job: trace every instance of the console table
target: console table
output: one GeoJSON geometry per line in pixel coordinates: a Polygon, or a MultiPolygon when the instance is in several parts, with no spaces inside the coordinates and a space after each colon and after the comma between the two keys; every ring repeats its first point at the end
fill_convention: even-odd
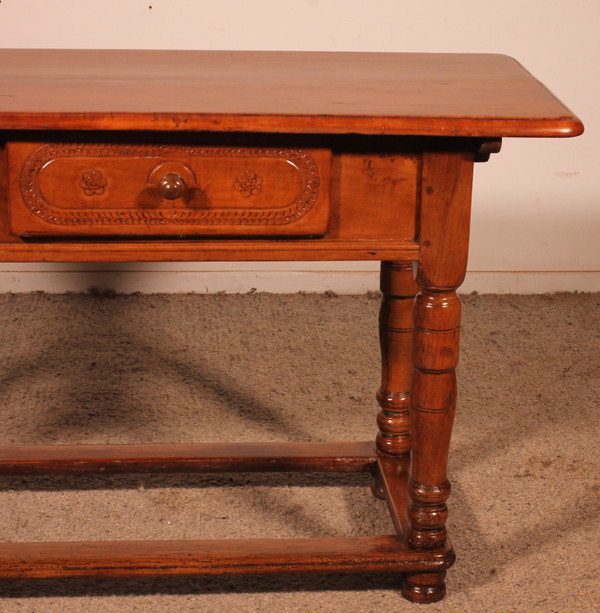
{"type": "Polygon", "coordinates": [[[352,538],[113,542],[0,543],[0,578],[325,572],[397,572],[404,577],[402,592],[410,601],[438,601],[445,593],[444,575],[455,559],[445,529],[448,495],[447,460],[455,407],[459,332],[461,307],[456,292],[464,277],[467,258],[473,165],[499,150],[502,137],[568,137],[584,131],[580,121],[512,58],[500,55],[256,52],[0,50],[0,261],[73,262],[155,261],[380,260],[382,301],[379,330],[382,359],[377,435],[372,442],[33,446],[0,447],[0,474],[277,471],[328,472],[364,471],[373,474],[373,493],[387,501],[396,534],[352,538]]]}

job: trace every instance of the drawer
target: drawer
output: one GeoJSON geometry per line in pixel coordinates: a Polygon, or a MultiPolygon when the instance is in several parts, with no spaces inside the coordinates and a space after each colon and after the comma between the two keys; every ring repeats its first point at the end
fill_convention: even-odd
{"type": "Polygon", "coordinates": [[[331,152],[326,149],[196,146],[169,145],[11,142],[7,144],[9,169],[9,200],[11,231],[21,237],[102,236],[274,236],[291,237],[323,236],[329,223],[331,152]]]}

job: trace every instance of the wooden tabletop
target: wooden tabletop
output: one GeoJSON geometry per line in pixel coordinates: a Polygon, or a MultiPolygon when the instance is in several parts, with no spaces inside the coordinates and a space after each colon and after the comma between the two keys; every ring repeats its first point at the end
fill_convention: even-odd
{"type": "Polygon", "coordinates": [[[576,136],[584,130],[580,120],[513,59],[504,55],[372,53],[172,51],[90,50],[7,50],[0,50],[0,129],[34,129],[193,130],[306,133],[344,133],[489,137],[522,136],[576,136]]]}

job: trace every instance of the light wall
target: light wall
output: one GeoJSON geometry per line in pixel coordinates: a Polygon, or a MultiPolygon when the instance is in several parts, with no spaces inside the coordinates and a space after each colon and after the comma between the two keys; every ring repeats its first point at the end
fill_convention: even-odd
{"type": "MultiPolygon", "coordinates": [[[[594,0],[422,0],[418,3],[399,0],[143,0],[52,0],[0,0],[0,43],[1,47],[234,49],[471,52],[503,53],[514,56],[573,109],[586,125],[586,133],[577,139],[504,139],[502,152],[476,167],[471,252],[466,290],[531,292],[565,290],[600,291],[600,157],[596,143],[600,134],[600,36],[600,3],[594,0]]],[[[311,265],[227,264],[82,266],[68,265],[3,265],[0,269],[0,291],[87,289],[90,285],[113,286],[122,291],[204,291],[265,289],[271,291],[321,290],[358,291],[377,288],[377,276],[372,264],[349,265],[344,263],[311,265]]]]}

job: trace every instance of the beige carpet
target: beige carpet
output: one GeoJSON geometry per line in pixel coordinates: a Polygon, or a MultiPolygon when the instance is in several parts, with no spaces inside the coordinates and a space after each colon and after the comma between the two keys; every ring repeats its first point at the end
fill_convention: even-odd
{"type": "MultiPolygon", "coordinates": [[[[378,377],[377,296],[342,297],[313,295],[130,295],[0,295],[1,444],[369,439],[374,436],[378,377]]],[[[600,612],[600,294],[564,294],[548,296],[469,296],[465,298],[459,404],[450,461],[452,484],[450,529],[458,560],[448,576],[448,596],[443,602],[423,608],[429,612],[600,612]]],[[[0,540],[170,539],[223,537],[352,535],[385,533],[392,530],[383,502],[372,499],[367,478],[359,475],[330,478],[298,475],[134,476],[116,477],[1,478],[0,540]]],[[[271,612],[367,612],[419,610],[398,595],[393,577],[359,576],[308,578],[209,578],[190,580],[97,580],[1,583],[0,612],[271,612]]]]}

